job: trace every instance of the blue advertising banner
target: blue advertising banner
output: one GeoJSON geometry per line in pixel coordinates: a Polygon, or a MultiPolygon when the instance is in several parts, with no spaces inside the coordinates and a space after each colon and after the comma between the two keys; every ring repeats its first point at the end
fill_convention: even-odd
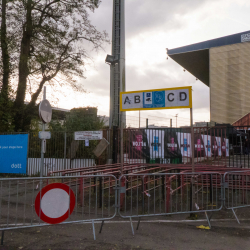
{"type": "Polygon", "coordinates": [[[28,134],[19,134],[15,135],[0,135],[0,173],[7,173],[26,174],[27,159],[28,143],[28,134]]]}

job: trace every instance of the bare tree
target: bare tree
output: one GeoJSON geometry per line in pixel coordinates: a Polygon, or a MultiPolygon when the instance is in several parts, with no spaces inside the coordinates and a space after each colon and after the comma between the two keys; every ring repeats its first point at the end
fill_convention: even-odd
{"type": "Polygon", "coordinates": [[[62,85],[67,84],[75,89],[79,88],[76,81],[80,77],[84,77],[84,67],[88,56],[86,48],[100,49],[103,43],[108,42],[107,33],[98,31],[91,23],[89,19],[89,11],[94,11],[99,5],[99,1],[95,0],[26,0],[20,1],[14,0],[11,4],[11,10],[13,13],[10,34],[17,45],[19,40],[19,48],[13,51],[13,78],[16,71],[18,82],[14,105],[14,123],[16,131],[23,131],[28,130],[30,125],[34,108],[44,85],[47,82],[53,86],[58,84],[62,85]],[[31,100],[28,105],[24,105],[28,85],[32,91],[31,100]],[[17,53],[19,56],[18,62],[15,60],[17,53]],[[16,37],[12,36],[16,33],[16,37]],[[59,82],[57,78],[61,78],[59,82]]]}

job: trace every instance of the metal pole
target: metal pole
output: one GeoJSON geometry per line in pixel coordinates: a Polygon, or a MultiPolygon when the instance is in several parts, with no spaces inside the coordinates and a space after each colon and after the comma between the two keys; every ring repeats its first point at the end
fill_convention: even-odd
{"type": "Polygon", "coordinates": [[[170,119],[170,126],[172,129],[172,119],[170,119]]]}
{"type": "Polygon", "coordinates": [[[120,154],[121,170],[121,176],[123,173],[123,166],[124,162],[122,161],[124,161],[123,156],[124,156],[123,151],[123,113],[125,113],[121,111],[121,115],[120,128],[120,138],[121,136],[120,143],[121,143],[120,146],[120,154]]]}
{"type": "MultiPolygon", "coordinates": [[[[193,112],[191,107],[190,110],[190,119],[191,135],[191,149],[192,165],[192,173],[196,172],[195,171],[194,162],[194,139],[193,122],[193,112]]],[[[191,185],[190,202],[190,207],[191,211],[194,211],[195,209],[195,188],[194,181],[194,177],[193,175],[191,181],[191,185]]],[[[191,217],[195,216],[191,214],[191,217]]]]}
{"type": "Polygon", "coordinates": [[[4,239],[4,229],[2,232],[1,243],[1,245],[3,245],[4,239]]]}
{"type": "Polygon", "coordinates": [[[194,161],[194,138],[193,123],[193,112],[191,107],[190,109],[190,119],[191,135],[191,149],[192,165],[192,172],[195,172],[194,161]]]}
{"type": "Polygon", "coordinates": [[[64,138],[64,171],[66,168],[66,151],[67,137],[66,133],[65,131],[64,138]]]}
{"type": "MultiPolygon", "coordinates": [[[[41,143],[41,157],[40,176],[41,177],[43,176],[44,160],[44,145],[45,147],[44,142],[44,141],[42,138],[41,143]]],[[[44,86],[43,96],[43,100],[47,99],[46,98],[46,86],[44,86]]],[[[45,131],[45,124],[46,123],[42,122],[42,131],[45,131]]]]}
{"type": "Polygon", "coordinates": [[[139,129],[140,127],[140,109],[139,111],[139,129]]]}
{"type": "Polygon", "coordinates": [[[146,128],[148,128],[148,118],[146,118],[146,128]]]}

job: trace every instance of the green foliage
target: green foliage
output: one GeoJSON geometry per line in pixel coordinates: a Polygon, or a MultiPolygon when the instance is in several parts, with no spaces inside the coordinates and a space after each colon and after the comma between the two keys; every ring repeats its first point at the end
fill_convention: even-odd
{"type": "Polygon", "coordinates": [[[74,141],[74,131],[88,131],[101,130],[104,126],[104,121],[97,116],[97,108],[88,107],[86,108],[82,108],[72,109],[66,116],[65,120],[52,120],[49,125],[49,129],[51,132],[51,138],[47,144],[47,157],[64,158],[64,153],[65,139],[66,141],[66,152],[67,158],[74,159],[94,159],[96,158],[93,152],[94,148],[98,145],[98,141],[89,141],[89,145],[87,148],[84,141],[74,141]]]}
{"type": "Polygon", "coordinates": [[[0,93],[0,132],[12,132],[14,131],[13,116],[13,103],[7,96],[2,93],[0,93]]]}
{"type": "Polygon", "coordinates": [[[34,117],[31,121],[30,130],[30,132],[37,133],[40,131],[41,131],[41,121],[37,116],[35,119],[34,117]]]}

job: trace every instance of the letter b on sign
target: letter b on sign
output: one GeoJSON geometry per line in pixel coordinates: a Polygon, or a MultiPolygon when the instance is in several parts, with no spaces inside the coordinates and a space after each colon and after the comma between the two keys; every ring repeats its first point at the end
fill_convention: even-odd
{"type": "Polygon", "coordinates": [[[140,96],[139,95],[135,95],[134,98],[134,103],[140,103],[140,96]]]}

